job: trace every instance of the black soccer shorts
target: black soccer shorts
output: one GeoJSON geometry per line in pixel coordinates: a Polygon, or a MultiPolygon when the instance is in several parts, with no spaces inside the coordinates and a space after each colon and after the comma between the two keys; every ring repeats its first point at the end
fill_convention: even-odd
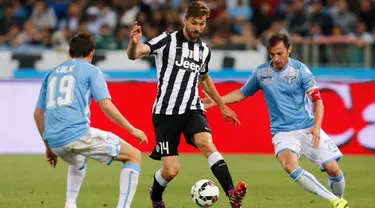
{"type": "Polygon", "coordinates": [[[178,155],[178,148],[180,141],[182,132],[183,133],[187,144],[191,145],[197,148],[193,140],[193,136],[198,133],[205,132],[211,133],[210,127],[209,127],[207,119],[203,112],[199,110],[192,110],[185,113],[186,114],[176,115],[169,115],[153,114],[153,123],[156,136],[156,144],[152,153],[149,157],[155,160],[161,160],[161,157],[178,155]]]}

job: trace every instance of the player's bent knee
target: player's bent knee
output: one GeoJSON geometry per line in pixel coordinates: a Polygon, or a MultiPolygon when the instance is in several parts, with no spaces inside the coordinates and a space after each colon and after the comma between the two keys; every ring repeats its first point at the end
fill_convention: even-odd
{"type": "Polygon", "coordinates": [[[176,177],[178,175],[179,171],[179,167],[172,167],[170,168],[165,169],[167,170],[162,170],[164,171],[162,172],[166,174],[163,174],[163,175],[163,179],[165,177],[166,180],[169,181],[176,177]]]}
{"type": "Polygon", "coordinates": [[[162,172],[163,178],[164,178],[168,181],[172,180],[172,179],[178,175],[180,168],[179,163],[178,163],[174,161],[172,162],[163,164],[162,172]]]}
{"type": "Polygon", "coordinates": [[[133,148],[132,152],[133,152],[129,158],[129,160],[127,161],[131,162],[141,165],[141,153],[139,149],[135,148],[133,148]]]}
{"type": "Polygon", "coordinates": [[[127,144],[121,144],[121,147],[120,152],[117,158],[115,158],[115,160],[125,162],[132,162],[136,164],[141,165],[141,151],[136,148],[127,144]]]}
{"type": "Polygon", "coordinates": [[[298,168],[298,162],[291,160],[282,160],[284,161],[279,161],[281,162],[281,166],[282,166],[284,170],[290,174],[292,172],[297,168],[298,168]]]}
{"type": "Polygon", "coordinates": [[[324,167],[328,175],[332,177],[336,177],[340,175],[341,173],[341,171],[337,162],[336,161],[332,161],[334,162],[331,162],[325,165],[325,167],[324,167]]]}

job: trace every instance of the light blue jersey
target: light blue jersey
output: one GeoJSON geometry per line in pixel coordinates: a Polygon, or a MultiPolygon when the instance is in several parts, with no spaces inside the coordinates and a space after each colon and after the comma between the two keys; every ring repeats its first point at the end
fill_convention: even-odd
{"type": "Polygon", "coordinates": [[[52,69],[44,78],[36,107],[45,110],[45,131],[43,137],[47,141],[51,148],[61,147],[74,141],[85,135],[88,131],[90,127],[90,104],[93,97],[98,102],[103,99],[111,98],[103,75],[99,68],[80,59],[72,59],[52,69]]]}
{"type": "Polygon", "coordinates": [[[312,127],[314,123],[313,115],[306,109],[305,105],[307,101],[307,92],[317,87],[316,82],[314,77],[306,65],[294,59],[289,58],[288,65],[280,71],[273,69],[270,61],[259,66],[241,89],[241,92],[246,96],[251,96],[261,89],[264,94],[270,116],[271,124],[271,130],[273,136],[279,132],[285,132],[312,127]]]}

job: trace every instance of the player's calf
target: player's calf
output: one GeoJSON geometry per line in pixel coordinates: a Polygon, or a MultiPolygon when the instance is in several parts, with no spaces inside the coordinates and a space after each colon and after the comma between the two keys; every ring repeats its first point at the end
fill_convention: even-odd
{"type": "Polygon", "coordinates": [[[167,186],[171,180],[175,177],[176,177],[179,172],[179,160],[178,156],[169,156],[165,157],[162,157],[162,168],[155,172],[153,184],[151,189],[150,196],[153,202],[157,204],[158,202],[162,202],[163,200],[163,194],[167,186]]]}
{"type": "Polygon", "coordinates": [[[140,151],[122,140],[120,140],[121,144],[120,150],[118,155],[115,160],[123,162],[123,166],[120,175],[120,194],[117,208],[130,208],[133,199],[138,185],[138,180],[140,172],[141,159],[141,155],[140,151]]]}
{"type": "Polygon", "coordinates": [[[328,185],[331,189],[333,193],[334,194],[338,197],[342,198],[344,196],[345,188],[345,179],[343,174],[339,167],[339,166],[336,160],[333,161],[328,163],[324,166],[324,167],[328,175],[328,185]]]}

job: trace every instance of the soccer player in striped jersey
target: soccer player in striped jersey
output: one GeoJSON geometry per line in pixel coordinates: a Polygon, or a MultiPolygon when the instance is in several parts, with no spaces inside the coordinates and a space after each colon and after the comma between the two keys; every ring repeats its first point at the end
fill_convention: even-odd
{"type": "Polygon", "coordinates": [[[212,80],[208,74],[208,66],[212,52],[207,45],[199,38],[205,27],[209,10],[202,1],[192,1],[186,10],[183,29],[171,33],[165,32],[145,43],[139,43],[142,35],[141,26],[135,23],[130,34],[131,40],[127,52],[129,58],[134,60],[147,55],[154,55],[158,74],[158,90],[153,109],[153,122],[156,134],[156,145],[150,157],[157,160],[162,160],[162,168],[157,171],[154,176],[154,182],[150,192],[153,208],[164,208],[165,206],[162,196],[164,191],[168,184],[179,172],[178,146],[180,142],[181,133],[183,134],[187,143],[200,149],[206,157],[213,173],[220,183],[229,199],[230,203],[233,208],[241,207],[243,198],[247,190],[246,183],[240,182],[235,188],[227,165],[222,156],[218,151],[212,141],[211,132],[207,119],[204,113],[204,107],[198,94],[198,83],[218,103],[224,118],[228,120],[233,119],[234,124],[238,124],[237,115],[224,104],[214,85],[212,80]]]}

